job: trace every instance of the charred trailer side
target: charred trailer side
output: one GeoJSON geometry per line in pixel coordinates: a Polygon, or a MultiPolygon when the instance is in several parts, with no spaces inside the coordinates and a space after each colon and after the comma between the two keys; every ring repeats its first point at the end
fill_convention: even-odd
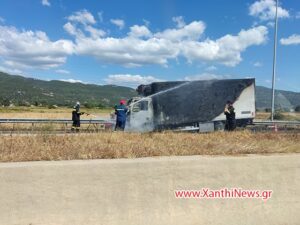
{"type": "MultiPolygon", "coordinates": [[[[132,104],[132,109],[139,107],[134,107],[142,104],[147,105],[148,112],[141,113],[142,110],[132,110],[130,117],[130,121],[139,114],[147,117],[146,123],[151,124],[149,130],[158,130],[173,129],[190,126],[195,127],[208,123],[213,123],[213,127],[219,127],[225,119],[223,113],[225,105],[228,100],[232,101],[236,110],[237,121],[242,120],[248,123],[254,118],[255,108],[255,79],[230,79],[226,80],[210,80],[192,81],[162,82],[156,82],[149,85],[142,85],[138,87],[137,91],[145,97],[132,104]]],[[[140,117],[139,122],[143,121],[140,117]]]]}

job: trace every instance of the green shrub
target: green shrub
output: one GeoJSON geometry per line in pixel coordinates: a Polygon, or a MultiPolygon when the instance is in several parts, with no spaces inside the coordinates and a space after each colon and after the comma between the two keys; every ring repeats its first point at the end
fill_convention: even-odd
{"type": "Polygon", "coordinates": [[[271,112],[271,108],[267,108],[266,107],[265,112],[271,112]]]}
{"type": "Polygon", "coordinates": [[[285,120],[285,116],[280,112],[275,112],[274,116],[274,120],[285,120]]]}
{"type": "Polygon", "coordinates": [[[55,109],[59,107],[56,105],[48,105],[48,109],[55,109]]]}

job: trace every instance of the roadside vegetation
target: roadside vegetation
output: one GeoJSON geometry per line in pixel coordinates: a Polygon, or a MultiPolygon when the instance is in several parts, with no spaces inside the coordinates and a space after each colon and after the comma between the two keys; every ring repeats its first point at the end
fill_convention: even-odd
{"type": "MultiPolygon", "coordinates": [[[[274,116],[274,119],[277,120],[294,121],[300,121],[300,112],[276,112],[274,116]]],[[[270,120],[270,112],[257,112],[256,115],[255,119],[258,120],[270,120]]]]}
{"type": "MultiPolygon", "coordinates": [[[[55,108],[41,107],[23,107],[17,106],[19,107],[0,107],[0,118],[40,118],[45,119],[43,118],[56,119],[66,119],[70,118],[72,109],[71,107],[59,107],[55,108]]],[[[89,117],[84,114],[83,118],[93,118],[94,116],[105,117],[109,117],[110,113],[114,111],[112,107],[102,108],[93,108],[81,107],[81,111],[94,115],[89,117]]],[[[300,112],[277,112],[275,116],[277,119],[284,120],[291,120],[300,121],[300,112]]],[[[260,120],[268,120],[270,117],[270,112],[257,112],[255,119],[260,120]]]]}
{"type": "MultiPolygon", "coordinates": [[[[0,107],[0,118],[19,118],[24,119],[28,118],[37,119],[71,119],[71,116],[72,108],[63,107],[53,108],[55,109],[50,109],[46,107],[0,107]]],[[[102,109],[96,108],[89,108],[81,107],[81,111],[84,112],[91,114],[90,116],[84,115],[81,117],[84,119],[90,119],[98,117],[109,117],[110,113],[113,112],[113,108],[106,108],[102,109]]]]}
{"type": "Polygon", "coordinates": [[[76,134],[54,135],[39,134],[35,135],[20,135],[0,136],[0,162],[55,160],[96,159],[131,158],[166,156],[201,155],[232,155],[255,154],[286,153],[300,153],[300,133],[255,133],[248,131],[237,131],[235,132],[217,132],[205,134],[191,133],[177,133],[173,132],[157,133],[147,133],[145,134],[135,133],[108,132],[89,134],[76,134]]]}
{"type": "MultiPolygon", "coordinates": [[[[35,124],[34,126],[31,124],[0,124],[1,131],[29,131],[28,135],[20,135],[12,133],[4,135],[0,135],[0,162],[25,161],[56,160],[125,158],[153,157],[158,156],[189,155],[231,155],[254,154],[285,153],[300,153],[300,133],[294,132],[283,133],[265,132],[237,131],[229,133],[225,132],[217,132],[205,134],[168,132],[158,133],[147,133],[145,134],[135,133],[106,132],[94,133],[68,134],[54,135],[50,131],[59,130],[64,130],[69,131],[71,127],[60,124],[35,124]],[[31,133],[34,129],[35,133],[31,133]]],[[[71,119],[71,114],[72,108],[61,108],[49,109],[45,107],[16,107],[0,108],[0,118],[71,119]]],[[[90,114],[89,116],[83,114],[82,119],[90,119],[109,118],[114,109],[81,108],[81,110],[90,114]]],[[[284,120],[300,120],[300,113],[283,113],[282,115],[284,120]]],[[[268,120],[270,113],[258,112],[256,118],[258,120],[268,120]]],[[[86,129],[88,125],[82,125],[82,129],[86,129]]]]}

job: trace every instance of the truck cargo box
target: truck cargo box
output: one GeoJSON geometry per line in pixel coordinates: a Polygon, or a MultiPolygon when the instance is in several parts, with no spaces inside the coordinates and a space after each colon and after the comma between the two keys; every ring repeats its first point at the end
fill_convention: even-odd
{"type": "Polygon", "coordinates": [[[147,85],[140,85],[137,89],[138,93],[144,96],[150,104],[148,108],[152,111],[150,121],[151,119],[155,130],[174,128],[181,126],[189,126],[194,123],[198,123],[212,121],[218,117],[225,119],[222,116],[226,102],[229,100],[235,102],[239,99],[245,89],[251,86],[252,87],[249,96],[245,96],[242,103],[244,112],[249,112],[253,114],[255,111],[255,102],[254,97],[255,79],[230,79],[226,80],[210,80],[188,81],[162,82],[157,82],[147,85]]]}

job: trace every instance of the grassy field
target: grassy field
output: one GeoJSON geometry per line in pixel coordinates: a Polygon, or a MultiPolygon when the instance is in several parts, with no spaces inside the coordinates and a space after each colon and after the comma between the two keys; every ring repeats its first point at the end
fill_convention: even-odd
{"type": "MultiPolygon", "coordinates": [[[[9,118],[28,119],[67,119],[71,120],[72,116],[71,113],[73,108],[62,108],[50,109],[42,107],[11,107],[7,108],[3,107],[0,107],[0,117],[5,119],[9,118]]],[[[42,131],[65,130],[70,130],[71,125],[70,123],[66,128],[66,124],[34,124],[34,126],[30,123],[25,124],[0,124],[0,130],[3,131],[13,131],[11,130],[18,131],[16,130],[29,131],[33,130],[36,131],[42,131]]],[[[94,108],[92,109],[82,108],[81,111],[90,114],[90,115],[85,114],[81,116],[81,120],[110,119],[110,114],[115,112],[113,109],[98,109],[94,108]]],[[[84,129],[88,128],[90,126],[87,124],[82,124],[81,128],[84,129]]],[[[95,129],[92,126],[90,130],[95,129]]]]}
{"type": "MultiPolygon", "coordinates": [[[[293,121],[300,121],[300,113],[298,112],[285,112],[280,114],[283,116],[282,120],[293,121]]],[[[255,119],[258,120],[269,120],[270,118],[271,113],[261,112],[257,112],[256,115],[255,119]]]]}
{"type": "Polygon", "coordinates": [[[162,133],[149,133],[145,134],[133,133],[107,132],[92,134],[52,135],[45,135],[45,134],[25,136],[0,136],[0,162],[21,161],[60,160],[83,159],[93,159],[153,157],[158,156],[189,155],[229,155],[252,154],[256,153],[260,154],[279,153],[300,153],[300,133],[252,133],[248,131],[238,131],[236,132],[216,132],[207,134],[179,133],[170,132],[162,133]]]}
{"type": "MultiPolygon", "coordinates": [[[[44,119],[71,119],[71,116],[72,108],[62,108],[50,109],[42,107],[11,107],[7,108],[3,107],[0,107],[0,118],[20,118],[25,119],[29,118],[44,119]]],[[[82,115],[82,119],[92,119],[96,117],[107,118],[109,118],[111,112],[113,112],[113,109],[98,109],[94,108],[90,109],[85,108],[81,108],[81,111],[84,112],[91,114],[90,116],[86,115],[82,115]]]]}
{"type": "MultiPolygon", "coordinates": [[[[135,133],[105,132],[100,133],[80,134],[48,135],[46,131],[50,131],[64,125],[41,124],[43,125],[36,125],[35,130],[42,132],[36,135],[12,135],[8,136],[0,135],[0,162],[21,161],[58,160],[85,159],[112,158],[129,158],[180,155],[230,155],[249,154],[256,153],[260,154],[275,153],[291,153],[300,152],[300,133],[253,133],[249,131],[238,131],[230,133],[224,132],[216,132],[207,134],[189,133],[175,133],[171,132],[159,133],[149,133],[145,134],[135,133]]],[[[0,108],[0,118],[38,118],[61,119],[71,119],[71,108],[62,108],[52,109],[36,107],[27,107],[19,108],[0,108]]],[[[82,110],[94,116],[82,116],[82,119],[109,118],[113,110],[111,109],[83,109],[82,110]]],[[[290,120],[296,120],[300,119],[300,113],[285,113],[284,116],[290,120]]],[[[256,120],[265,120],[269,118],[270,113],[257,113],[256,120]]],[[[14,131],[20,126],[20,129],[31,129],[31,124],[28,125],[14,125],[14,131]]],[[[9,124],[1,124],[1,130],[12,130],[9,124]]]]}
{"type": "MultiPolygon", "coordinates": [[[[61,107],[54,109],[50,109],[43,107],[0,107],[0,118],[30,118],[53,119],[70,119],[71,117],[72,108],[61,107]]],[[[105,109],[99,109],[95,108],[89,109],[81,107],[81,111],[86,112],[93,115],[91,116],[83,115],[82,118],[85,119],[92,119],[96,117],[106,118],[110,118],[110,113],[114,113],[114,110],[109,108],[105,109]]],[[[284,120],[300,120],[300,113],[290,113],[286,112],[282,113],[284,117],[284,120]]],[[[270,117],[270,113],[262,112],[257,112],[255,119],[260,120],[268,120],[270,117]]]]}

